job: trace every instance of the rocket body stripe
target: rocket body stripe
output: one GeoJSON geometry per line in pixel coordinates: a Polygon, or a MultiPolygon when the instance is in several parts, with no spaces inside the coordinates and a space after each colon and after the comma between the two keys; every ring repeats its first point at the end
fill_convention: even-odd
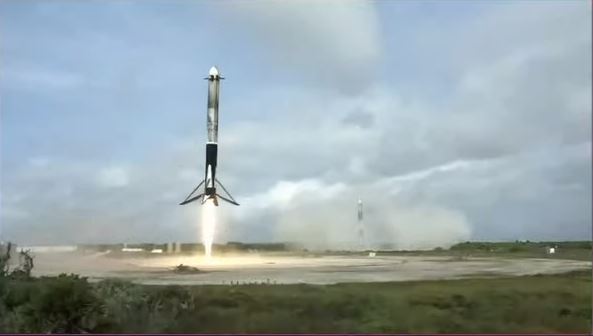
{"type": "Polygon", "coordinates": [[[206,164],[205,179],[207,188],[215,188],[216,169],[217,165],[217,144],[213,143],[208,143],[206,146],[206,164]]]}

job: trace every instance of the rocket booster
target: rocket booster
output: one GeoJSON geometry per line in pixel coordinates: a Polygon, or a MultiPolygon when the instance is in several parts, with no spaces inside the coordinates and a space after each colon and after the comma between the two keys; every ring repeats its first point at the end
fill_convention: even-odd
{"type": "Polygon", "coordinates": [[[207,199],[212,199],[215,205],[218,206],[218,197],[234,205],[239,205],[216,177],[217,158],[218,146],[218,126],[219,96],[220,82],[225,77],[221,77],[216,67],[211,67],[208,77],[204,78],[208,81],[207,123],[206,161],[205,170],[205,175],[204,179],[186,198],[180,205],[189,203],[201,198],[201,203],[204,204],[207,199]],[[217,185],[221,187],[225,193],[226,197],[217,193],[216,188],[217,185]],[[194,195],[202,185],[204,183],[204,191],[200,194],[194,195]]]}
{"type": "Polygon", "coordinates": [[[363,203],[361,199],[359,199],[357,203],[357,208],[358,228],[358,233],[360,241],[360,245],[363,249],[367,249],[367,246],[365,236],[365,230],[363,220],[363,203]]]}

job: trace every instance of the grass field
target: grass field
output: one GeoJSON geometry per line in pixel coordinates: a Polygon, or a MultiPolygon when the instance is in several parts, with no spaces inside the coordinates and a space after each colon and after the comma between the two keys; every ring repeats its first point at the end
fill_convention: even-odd
{"type": "Polygon", "coordinates": [[[525,258],[536,258],[557,259],[578,260],[591,261],[593,257],[592,245],[591,241],[571,241],[549,242],[530,242],[467,242],[454,245],[448,249],[443,249],[437,248],[432,250],[422,251],[381,251],[381,255],[413,255],[424,256],[479,257],[525,258]],[[556,253],[550,255],[546,251],[546,247],[556,247],[556,253]]]}
{"type": "Polygon", "coordinates": [[[322,286],[308,285],[177,286],[146,286],[117,281],[105,281],[93,284],[75,276],[19,280],[1,279],[0,284],[0,331],[7,332],[232,332],[307,332],[311,333],[334,332],[400,332],[481,333],[502,332],[511,333],[591,332],[592,294],[591,270],[557,275],[545,275],[494,279],[380,283],[359,283],[322,286]]]}

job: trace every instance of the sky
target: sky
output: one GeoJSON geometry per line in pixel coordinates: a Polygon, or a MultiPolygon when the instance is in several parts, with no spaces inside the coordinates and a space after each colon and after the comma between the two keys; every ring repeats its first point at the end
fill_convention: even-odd
{"type": "Polygon", "coordinates": [[[591,1],[526,1],[252,1],[0,0],[0,239],[25,244],[200,241],[200,205],[177,205],[203,179],[205,148],[207,82],[202,79],[214,64],[227,79],[221,83],[218,177],[242,206],[220,205],[215,241],[293,241],[320,248],[348,246],[357,240],[356,202],[364,200],[364,229],[368,245],[389,244],[397,248],[431,248],[468,240],[589,240],[592,234],[591,100],[591,1]]]}

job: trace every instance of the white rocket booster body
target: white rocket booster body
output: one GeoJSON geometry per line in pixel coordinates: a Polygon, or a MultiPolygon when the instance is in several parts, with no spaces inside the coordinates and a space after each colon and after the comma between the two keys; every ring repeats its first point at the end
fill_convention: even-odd
{"type": "Polygon", "coordinates": [[[187,197],[184,201],[179,204],[183,205],[192,202],[202,197],[202,204],[208,199],[213,199],[214,204],[218,206],[218,197],[234,205],[239,205],[228,192],[220,182],[216,178],[217,156],[218,150],[218,127],[219,101],[220,81],[225,77],[221,77],[217,68],[213,66],[209,71],[209,76],[204,78],[208,80],[207,120],[206,164],[205,167],[205,178],[187,197]],[[218,185],[226,192],[227,197],[222,196],[216,192],[216,185],[218,185]],[[203,183],[205,187],[203,193],[195,196],[193,195],[203,183]]]}

